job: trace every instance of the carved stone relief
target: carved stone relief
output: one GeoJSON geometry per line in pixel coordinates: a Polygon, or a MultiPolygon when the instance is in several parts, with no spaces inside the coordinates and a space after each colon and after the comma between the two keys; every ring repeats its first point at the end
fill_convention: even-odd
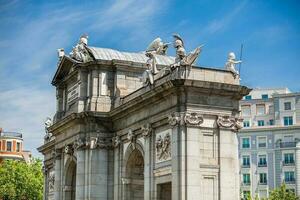
{"type": "Polygon", "coordinates": [[[171,135],[169,131],[165,131],[167,132],[158,133],[156,136],[155,144],[156,154],[156,162],[161,162],[166,161],[171,159],[171,135]]]}
{"type": "Polygon", "coordinates": [[[237,131],[242,128],[242,125],[243,119],[237,117],[227,116],[218,116],[217,122],[218,126],[224,128],[231,129],[235,131],[237,131]]]}
{"type": "Polygon", "coordinates": [[[50,171],[49,173],[48,182],[48,189],[49,193],[53,192],[54,190],[55,175],[55,172],[54,171],[50,171]]]}
{"type": "Polygon", "coordinates": [[[168,116],[168,121],[171,126],[179,125],[196,126],[200,126],[203,122],[204,121],[203,116],[195,112],[186,112],[178,113],[180,112],[176,112],[171,114],[168,116]]]}
{"type": "Polygon", "coordinates": [[[152,128],[150,124],[148,123],[146,124],[145,124],[141,127],[142,135],[145,137],[149,137],[150,136],[152,132],[152,128]]]}

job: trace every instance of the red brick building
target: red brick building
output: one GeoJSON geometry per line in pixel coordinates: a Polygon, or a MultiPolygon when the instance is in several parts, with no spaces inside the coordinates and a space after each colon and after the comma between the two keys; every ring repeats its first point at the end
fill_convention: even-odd
{"type": "Polygon", "coordinates": [[[25,160],[26,162],[30,161],[31,155],[31,153],[27,151],[23,151],[23,140],[22,135],[21,133],[11,132],[6,132],[2,131],[2,128],[0,128],[0,163],[5,159],[10,159],[25,160]]]}

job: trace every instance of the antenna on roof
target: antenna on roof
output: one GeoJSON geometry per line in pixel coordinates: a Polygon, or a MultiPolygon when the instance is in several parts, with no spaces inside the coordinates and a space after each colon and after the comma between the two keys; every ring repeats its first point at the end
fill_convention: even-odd
{"type": "MultiPolygon", "coordinates": [[[[241,61],[242,59],[243,45],[242,43],[241,45],[240,52],[240,56],[239,60],[241,61]]],[[[241,68],[242,62],[240,62],[239,65],[239,71],[238,69],[239,73],[239,76],[241,76],[241,68]]]]}

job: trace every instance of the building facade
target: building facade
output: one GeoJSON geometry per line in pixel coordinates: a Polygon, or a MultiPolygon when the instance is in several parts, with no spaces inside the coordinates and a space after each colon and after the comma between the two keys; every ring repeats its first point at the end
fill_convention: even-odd
{"type": "Polygon", "coordinates": [[[27,162],[29,162],[31,157],[31,153],[27,151],[23,151],[23,140],[22,135],[21,133],[11,132],[6,132],[1,129],[3,128],[0,128],[0,164],[3,160],[7,159],[24,160],[27,162]]]}
{"type": "Polygon", "coordinates": [[[240,102],[241,115],[244,120],[243,127],[238,134],[239,140],[239,155],[240,161],[241,189],[242,197],[249,193],[254,197],[257,195],[260,197],[267,197],[272,189],[278,187],[284,182],[288,189],[300,196],[300,93],[292,93],[286,88],[278,89],[255,89],[240,102]]]}
{"type": "Polygon", "coordinates": [[[47,133],[44,144],[38,149],[44,156],[45,178],[45,199],[75,200],[141,200],[171,200],[235,200],[239,199],[239,176],[237,131],[242,127],[239,117],[239,100],[251,90],[239,84],[239,79],[230,71],[192,66],[187,63],[199,53],[199,48],[186,56],[182,44],[176,37],[177,53],[183,56],[175,58],[160,52],[159,48],[153,53],[131,53],[108,49],[87,46],[87,38],[82,38],[70,55],[65,55],[63,50],[59,50],[59,64],[52,82],[57,92],[57,109],[53,123],[47,123],[47,133]],[[155,69],[149,72],[149,68],[155,69]]]}

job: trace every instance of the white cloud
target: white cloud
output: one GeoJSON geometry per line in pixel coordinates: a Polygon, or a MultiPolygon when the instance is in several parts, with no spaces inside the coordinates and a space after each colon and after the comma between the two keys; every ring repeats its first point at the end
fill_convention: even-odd
{"type": "MultiPolygon", "coordinates": [[[[138,1],[130,0],[128,1],[113,1],[101,7],[83,8],[79,5],[60,5],[58,9],[53,9],[53,5],[47,9],[39,11],[40,14],[33,18],[29,18],[17,16],[9,17],[0,19],[13,24],[17,22],[21,27],[13,27],[10,31],[13,36],[5,38],[0,42],[0,47],[6,48],[0,55],[0,93],[0,113],[1,111],[0,125],[4,130],[22,132],[24,139],[25,148],[31,150],[35,155],[39,155],[35,149],[43,143],[44,129],[44,119],[48,116],[53,116],[55,109],[55,96],[54,89],[50,84],[50,76],[54,74],[56,59],[56,48],[67,47],[75,44],[74,35],[78,36],[83,33],[91,31],[96,38],[103,33],[108,33],[114,29],[122,30],[126,30],[128,40],[135,41],[139,38],[149,36],[150,32],[146,30],[145,25],[150,30],[153,25],[152,18],[156,17],[164,4],[158,1],[138,1]],[[143,27],[143,31],[136,32],[143,27]],[[3,74],[8,72],[14,72],[9,74],[3,74]]],[[[18,3],[17,1],[12,5],[6,6],[14,6],[18,3]]]]}
{"type": "Polygon", "coordinates": [[[54,91],[49,91],[41,89],[34,87],[21,87],[19,88],[15,88],[1,92],[0,99],[0,106],[1,114],[0,127],[3,127],[4,131],[14,131],[23,133],[24,142],[25,148],[30,150],[37,155],[36,148],[42,144],[44,133],[44,121],[47,116],[52,116],[55,109],[55,98],[54,91]]]}

